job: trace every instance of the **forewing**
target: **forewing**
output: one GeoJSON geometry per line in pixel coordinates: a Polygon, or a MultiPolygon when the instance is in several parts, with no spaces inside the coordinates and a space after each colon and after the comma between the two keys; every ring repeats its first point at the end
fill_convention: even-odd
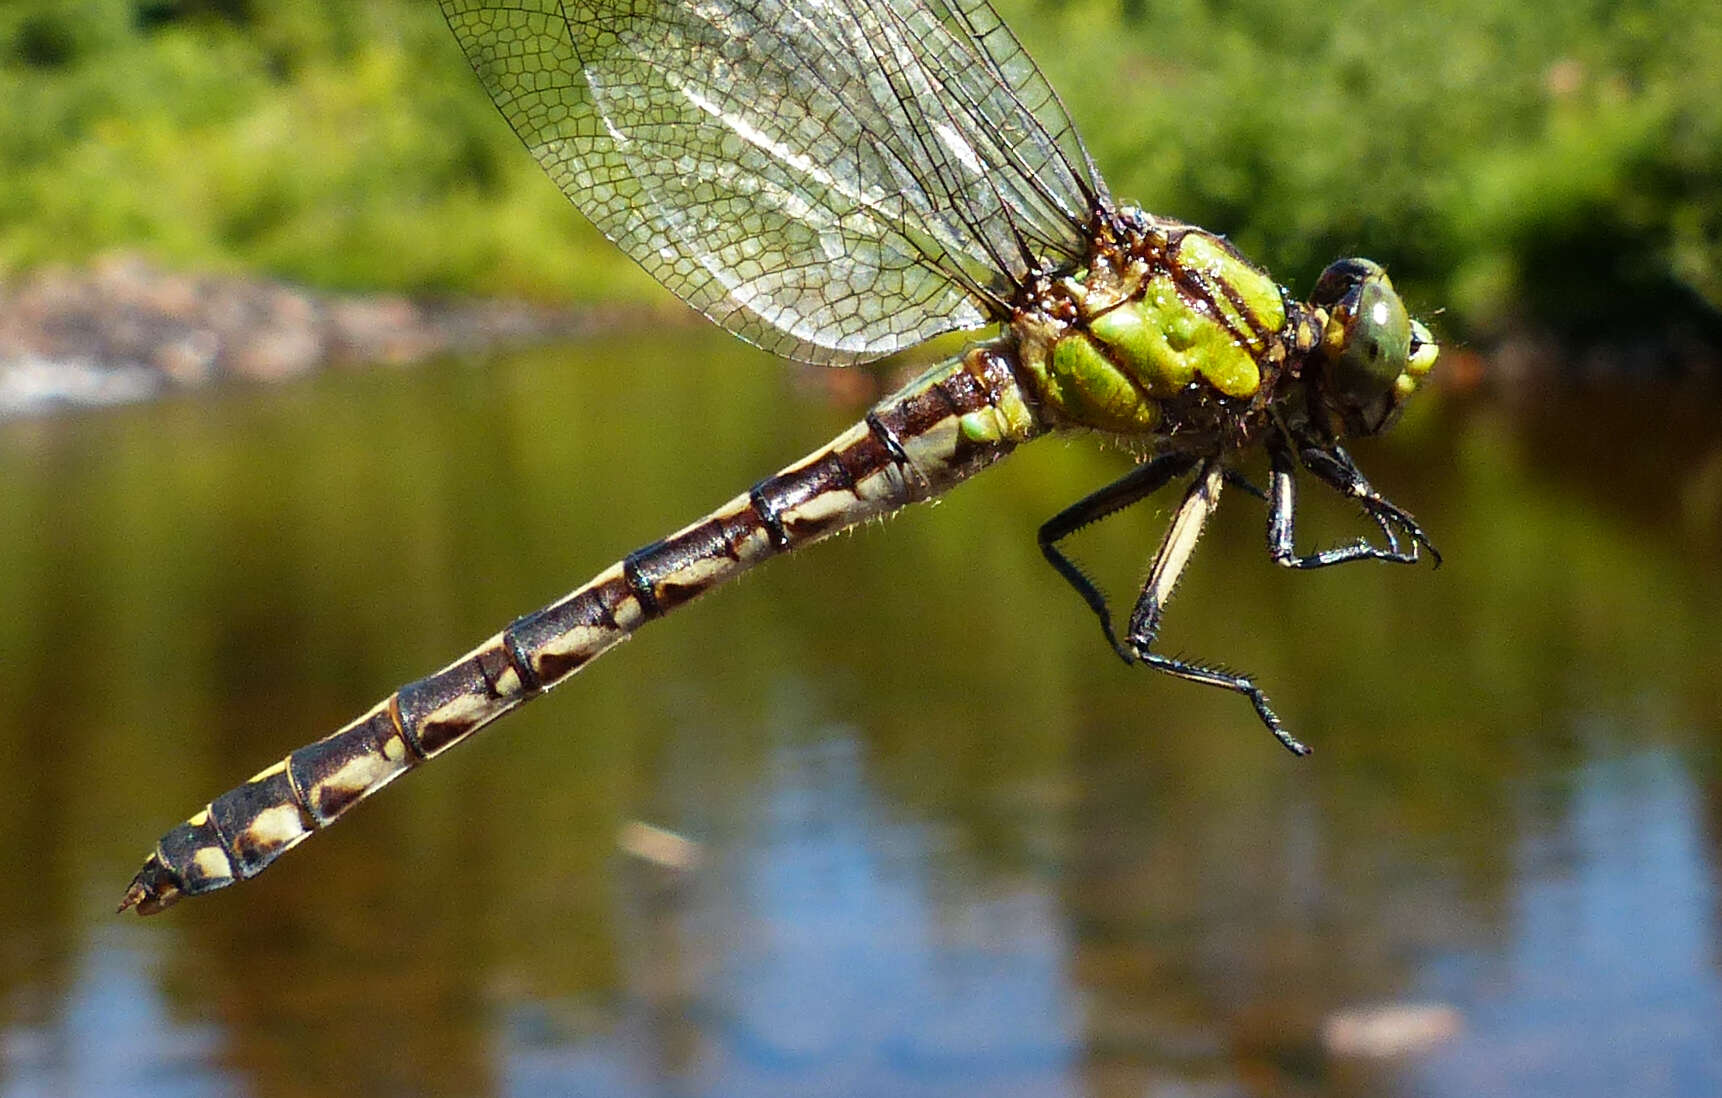
{"type": "Polygon", "coordinates": [[[449,22],[493,100],[554,181],[602,231],[671,290],[730,331],[777,353],[808,361],[839,364],[877,357],[943,332],[996,320],[1015,283],[1030,271],[1081,257],[1084,228],[1104,192],[1060,103],[996,13],[980,0],[582,0],[440,1],[449,22]]]}

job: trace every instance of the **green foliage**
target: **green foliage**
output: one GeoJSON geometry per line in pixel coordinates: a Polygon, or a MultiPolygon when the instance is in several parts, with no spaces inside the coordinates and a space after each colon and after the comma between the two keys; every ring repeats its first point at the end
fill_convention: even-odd
{"type": "MultiPolygon", "coordinates": [[[[0,270],[63,260],[78,261],[115,246],[138,247],[173,265],[257,267],[322,286],[515,293],[580,299],[616,294],[617,267],[606,243],[581,222],[520,149],[468,73],[434,6],[389,0],[260,5],[224,0],[137,4],[113,0],[10,6],[0,16],[0,161],[11,169],[0,189],[0,270]]],[[[623,291],[638,294],[648,279],[622,275],[623,291]]]]}
{"type": "MultiPolygon", "coordinates": [[[[1386,262],[1416,307],[1448,306],[1443,328],[1482,332],[1527,318],[1570,331],[1658,319],[1702,299],[1722,307],[1722,7],[1710,0],[1503,6],[1496,0],[1444,0],[1386,5],[1368,0],[1175,0],[1146,4],[1077,0],[1056,4],[1004,0],[1005,14],[1055,81],[1119,197],[1229,233],[1289,284],[1303,289],[1333,256],[1360,252],[1386,262]]],[[[89,255],[116,246],[142,247],[170,264],[256,267],[325,286],[518,293],[565,300],[647,295],[649,281],[614,254],[541,177],[476,87],[433,6],[424,0],[314,0],[283,6],[240,0],[26,0],[0,10],[0,141],[0,270],[89,255]]]]}
{"type": "Polygon", "coordinates": [[[1176,0],[1152,5],[1119,34],[1117,10],[1095,0],[1036,11],[1016,20],[1026,42],[1057,41],[1062,55],[1043,54],[1118,194],[1230,234],[1288,283],[1304,288],[1334,255],[1365,254],[1387,263],[1416,306],[1447,305],[1443,327],[1485,331],[1526,317],[1567,331],[1669,315],[1699,296],[1722,308],[1722,7],[1709,0],[1624,4],[1503,5],[1494,0],[1432,0],[1428,3],[1176,0]]]}

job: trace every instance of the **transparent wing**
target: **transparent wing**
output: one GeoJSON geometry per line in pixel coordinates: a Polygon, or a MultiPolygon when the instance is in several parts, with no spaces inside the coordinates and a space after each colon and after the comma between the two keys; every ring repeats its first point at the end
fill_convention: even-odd
{"type": "Polygon", "coordinates": [[[1044,77],[984,0],[440,0],[449,24],[501,112],[558,185],[603,232],[666,286],[723,327],[780,355],[829,364],[864,360],[999,317],[1015,283],[1034,267],[1080,258],[1090,212],[1108,199],[1074,128],[1044,77]]]}

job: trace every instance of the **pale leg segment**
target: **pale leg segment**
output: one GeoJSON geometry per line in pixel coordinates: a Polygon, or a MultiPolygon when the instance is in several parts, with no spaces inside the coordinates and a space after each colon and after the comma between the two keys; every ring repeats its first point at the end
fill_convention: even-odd
{"type": "Polygon", "coordinates": [[[1180,658],[1167,657],[1152,651],[1164,610],[1207,521],[1217,507],[1223,485],[1230,480],[1257,497],[1263,494],[1216,458],[1202,462],[1157,551],[1149,575],[1129,618],[1127,637],[1121,642],[1117,637],[1106,601],[1095,584],[1057,547],[1059,542],[1077,531],[1148,496],[1172,480],[1197,467],[1199,458],[1171,453],[1148,461],[1117,481],[1073,504],[1040,527],[1039,542],[1044,556],[1093,610],[1111,647],[1127,662],[1139,663],[1177,677],[1239,693],[1249,699],[1263,723],[1281,744],[1300,756],[1310,749],[1286,730],[1264,693],[1249,677],[1180,658]]]}
{"type": "Polygon", "coordinates": [[[1309,755],[1310,749],[1287,730],[1271,706],[1265,692],[1246,675],[1176,657],[1168,657],[1152,651],[1163,612],[1204,527],[1218,505],[1226,475],[1220,459],[1209,459],[1188,489],[1154,559],[1149,576],[1131,616],[1127,642],[1137,660],[1154,669],[1196,683],[1217,687],[1243,695],[1250,701],[1262,723],[1281,744],[1296,755],[1309,755]]]}

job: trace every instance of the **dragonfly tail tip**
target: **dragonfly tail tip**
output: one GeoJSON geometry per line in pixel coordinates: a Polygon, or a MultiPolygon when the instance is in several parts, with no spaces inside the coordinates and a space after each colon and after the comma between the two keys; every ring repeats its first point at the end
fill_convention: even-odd
{"type": "Polygon", "coordinates": [[[184,894],[158,858],[152,855],[134,877],[116,910],[116,914],[121,914],[134,907],[141,917],[159,913],[174,903],[184,894]]]}

